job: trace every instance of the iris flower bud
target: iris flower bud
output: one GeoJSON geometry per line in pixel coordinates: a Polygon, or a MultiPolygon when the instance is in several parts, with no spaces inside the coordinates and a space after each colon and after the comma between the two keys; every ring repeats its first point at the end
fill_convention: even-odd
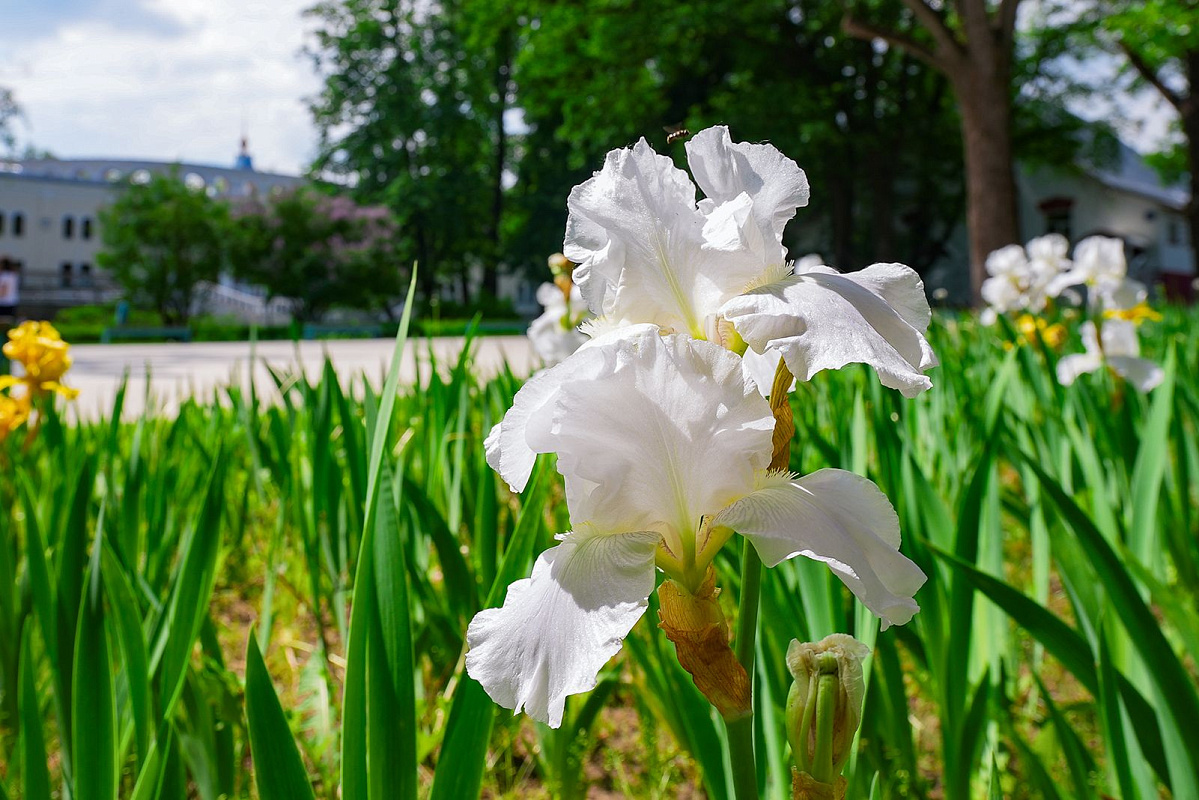
{"type": "Polygon", "coordinates": [[[795,797],[807,800],[824,800],[843,796],[844,788],[840,774],[848,760],[854,736],[860,724],[865,690],[861,661],[871,653],[867,646],[846,634],[833,634],[816,643],[802,643],[793,640],[787,652],[788,668],[795,679],[787,699],[786,728],[796,766],[793,788],[795,797]]]}

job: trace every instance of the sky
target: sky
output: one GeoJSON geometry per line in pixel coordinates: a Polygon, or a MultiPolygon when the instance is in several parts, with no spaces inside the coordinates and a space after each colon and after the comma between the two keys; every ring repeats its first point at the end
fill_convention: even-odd
{"type": "Polygon", "coordinates": [[[63,157],[146,158],[231,166],[244,128],[258,170],[298,174],[315,153],[316,135],[305,100],[319,92],[320,83],[309,59],[301,53],[309,23],[301,15],[315,0],[0,0],[0,85],[12,89],[25,117],[16,127],[20,141],[63,157]]]}
{"type": "MultiPolygon", "coordinates": [[[[310,61],[302,52],[310,23],[301,13],[316,0],[0,0],[0,84],[13,90],[25,116],[16,128],[22,146],[28,143],[62,157],[142,158],[231,166],[244,129],[258,170],[299,174],[315,155],[316,135],[305,100],[319,92],[320,83],[310,61]]],[[[1136,150],[1153,151],[1167,134],[1172,112],[1151,92],[1125,98],[1116,106],[1135,122],[1121,127],[1121,134],[1136,150]]],[[[1071,109],[1086,118],[1109,114],[1112,109],[1092,100],[1071,109]]],[[[1112,64],[1091,62],[1079,69],[1112,69],[1112,64]]]]}

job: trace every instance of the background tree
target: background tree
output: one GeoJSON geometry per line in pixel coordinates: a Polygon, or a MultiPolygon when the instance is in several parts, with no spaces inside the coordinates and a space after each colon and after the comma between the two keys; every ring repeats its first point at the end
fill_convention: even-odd
{"type": "MultiPolygon", "coordinates": [[[[627,5],[592,0],[573,4],[531,3],[527,39],[516,65],[517,100],[530,130],[521,140],[528,155],[520,161],[517,207],[530,206],[527,224],[539,226],[540,251],[560,245],[565,218],[563,196],[602,162],[604,152],[644,135],[660,149],[665,148],[665,125],[681,123],[693,131],[710,124],[727,123],[737,139],[770,141],[801,163],[812,184],[812,201],[789,231],[788,245],[797,256],[814,249],[845,270],[877,260],[904,260],[922,270],[944,253],[943,246],[961,211],[961,162],[945,154],[956,151],[957,124],[944,78],[911,56],[847,37],[840,29],[841,8],[824,3],[715,0],[695,6],[651,0],[627,5]],[[561,186],[550,203],[543,195],[552,180],[561,186]],[[919,134],[914,133],[913,119],[920,119],[919,134]]],[[[897,1],[878,5],[897,16],[903,7],[897,1]]]]}
{"type": "Polygon", "coordinates": [[[0,146],[10,152],[14,150],[16,145],[16,137],[11,125],[21,116],[21,110],[11,90],[0,86],[0,146]]]}
{"type": "Polygon", "coordinates": [[[225,263],[230,227],[228,207],[210,198],[203,190],[192,190],[184,185],[175,169],[168,176],[155,175],[145,184],[129,184],[110,206],[100,212],[103,248],[97,256],[98,265],[108,271],[123,288],[133,303],[156,310],[167,324],[182,324],[188,321],[199,281],[215,281],[225,263]]]}
{"type": "Polygon", "coordinates": [[[925,0],[902,0],[915,24],[907,30],[869,20],[870,12],[851,2],[844,20],[844,29],[851,35],[868,40],[879,40],[904,50],[945,75],[953,91],[961,121],[967,192],[967,222],[970,238],[970,284],[976,300],[985,273],[984,260],[991,251],[1019,240],[1013,145],[1013,75],[1015,24],[1020,0],[955,0],[934,6],[925,0]]]}
{"type": "Polygon", "coordinates": [[[335,0],[317,5],[310,13],[320,23],[310,55],[325,78],[324,87],[311,106],[320,135],[320,151],[312,173],[344,186],[358,202],[385,204],[396,213],[400,234],[398,248],[405,263],[419,262],[424,296],[436,294],[438,277],[469,299],[471,270],[480,269],[487,287],[494,287],[502,202],[497,204],[497,191],[502,191],[505,139],[502,133],[506,57],[501,31],[495,31],[491,48],[478,46],[487,41],[479,26],[470,24],[489,3],[447,0],[426,3],[413,0],[335,0]]]}
{"type": "Polygon", "coordinates": [[[1103,14],[1095,28],[1102,42],[1122,54],[1138,79],[1155,90],[1176,112],[1182,137],[1178,147],[1158,161],[1165,164],[1167,177],[1188,176],[1191,197],[1186,209],[1194,263],[1199,264],[1199,99],[1195,87],[1199,86],[1199,4],[1174,0],[1117,0],[1105,3],[1090,12],[1103,14]]]}
{"type": "Polygon", "coordinates": [[[389,209],[380,207],[362,208],[346,197],[329,197],[308,189],[283,194],[265,203],[255,200],[239,204],[234,211],[236,226],[231,262],[233,273],[243,280],[265,287],[269,298],[284,297],[293,301],[293,315],[301,322],[317,321],[328,309],[338,306],[391,313],[392,304],[401,296],[403,275],[407,272],[393,246],[398,231],[389,209]]]}

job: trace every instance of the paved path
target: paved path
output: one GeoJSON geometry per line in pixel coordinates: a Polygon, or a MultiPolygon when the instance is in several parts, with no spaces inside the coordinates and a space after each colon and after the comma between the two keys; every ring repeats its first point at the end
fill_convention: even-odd
{"type": "MultiPolygon", "coordinates": [[[[182,399],[190,396],[211,397],[216,389],[232,382],[245,385],[252,350],[248,342],[76,345],[70,349],[74,362],[64,381],[81,392],[78,399],[69,404],[75,414],[92,419],[108,416],[124,373],[129,372],[123,418],[137,418],[148,407],[155,410],[172,414],[182,399]]],[[[379,387],[394,350],[394,339],[365,340],[289,341],[258,342],[253,353],[255,385],[263,397],[276,394],[275,384],[264,365],[268,364],[278,372],[294,371],[299,363],[310,378],[317,378],[327,354],[343,381],[364,374],[379,387]]],[[[519,375],[532,372],[534,357],[524,336],[481,337],[474,342],[476,372],[487,377],[499,371],[506,360],[519,375]]],[[[454,364],[464,345],[462,336],[409,341],[401,366],[401,381],[415,382],[419,363],[421,374],[427,374],[429,341],[438,365],[454,364]]]]}

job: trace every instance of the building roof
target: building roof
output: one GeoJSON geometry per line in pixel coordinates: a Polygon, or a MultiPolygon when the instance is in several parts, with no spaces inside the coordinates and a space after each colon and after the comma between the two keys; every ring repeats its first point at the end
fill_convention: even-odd
{"type": "Polygon", "coordinates": [[[1130,147],[1121,142],[1118,146],[1118,154],[1113,163],[1100,166],[1083,165],[1084,170],[1094,178],[1110,188],[1138,195],[1176,211],[1184,211],[1190,199],[1190,193],[1187,187],[1181,183],[1170,185],[1163,182],[1158,172],[1147,164],[1142,156],[1130,147]]]}
{"type": "Polygon", "coordinates": [[[207,189],[213,196],[228,197],[247,196],[274,191],[296,188],[309,183],[304,177],[258,172],[243,166],[231,168],[188,163],[142,160],[98,159],[26,159],[0,163],[0,174],[7,174],[29,179],[60,181],[90,184],[116,184],[126,181],[145,182],[154,174],[168,174],[174,170],[190,186],[207,189]]]}

